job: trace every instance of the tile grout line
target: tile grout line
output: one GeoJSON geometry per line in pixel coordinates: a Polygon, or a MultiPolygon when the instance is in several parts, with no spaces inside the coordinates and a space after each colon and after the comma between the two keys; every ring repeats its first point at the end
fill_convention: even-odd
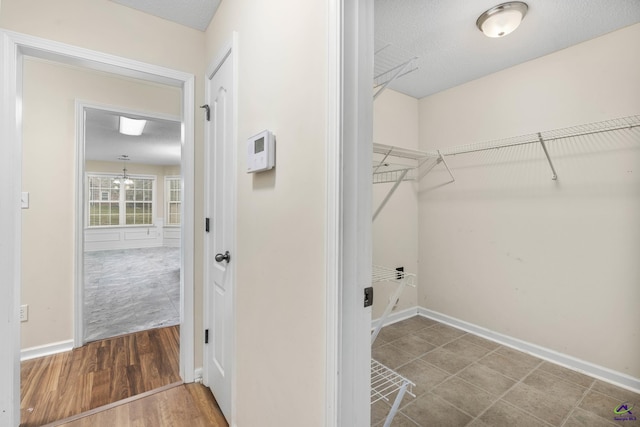
{"type": "MultiPolygon", "coordinates": [[[[428,393],[455,375],[448,372],[428,362],[420,359],[425,355],[433,351],[461,338],[470,333],[464,332],[463,334],[448,341],[408,361],[393,370],[397,370],[409,364],[418,360],[448,375],[447,377],[420,395],[416,395],[414,399],[416,399],[428,393]]],[[[390,345],[404,337],[411,335],[413,335],[423,340],[431,345],[437,345],[416,335],[417,332],[433,328],[441,324],[436,322],[435,324],[407,333],[396,339],[386,343],[382,346],[390,345]]],[[[402,415],[418,425],[421,425],[402,411],[414,401],[407,403],[399,408],[398,411],[402,415]]],[[[394,345],[396,349],[403,351],[402,349],[394,345]]],[[[442,399],[448,404],[450,404],[447,400],[442,399]]],[[[488,351],[491,353],[497,349],[488,351]]],[[[382,425],[380,422],[377,426],[382,425]]],[[[407,352],[403,352],[408,354],[407,352]]]]}
{"type": "MultiPolygon", "coordinates": [[[[500,395],[477,416],[476,417],[459,408],[455,407],[452,403],[438,395],[435,396],[449,405],[454,407],[462,413],[470,417],[471,419],[467,425],[471,424],[481,417],[484,413],[499,401],[513,388],[522,382],[545,362],[541,359],[540,362],[529,371],[524,377],[519,380],[512,378],[498,372],[501,375],[512,380],[517,381],[502,394],[500,395]]],[[[488,353],[484,355],[464,368],[458,371],[454,374],[450,374],[443,380],[432,387],[420,396],[425,395],[444,383],[454,377],[491,395],[494,394],[485,389],[456,376],[461,372],[461,371],[472,365],[477,363],[488,356],[497,352],[497,351],[504,346],[499,346],[491,350],[487,349],[488,353]]],[[[405,413],[403,411],[411,402],[400,409],[401,414],[416,424],[422,425],[405,413]]],[[[523,410],[526,414],[531,416],[548,426],[552,425],[528,412],[523,410]]],[[[426,361],[424,362],[437,369],[442,370],[436,366],[426,361]]],[[[514,406],[509,401],[504,401],[511,406],[514,406]]],[[[463,337],[461,335],[460,337],[449,342],[449,343],[463,337]]],[[[448,344],[447,342],[440,347],[448,344]]]]}
{"type": "MultiPolygon", "coordinates": [[[[429,388],[399,409],[399,413],[412,422],[420,426],[421,424],[403,412],[408,406],[415,402],[418,398],[430,393],[439,400],[446,403],[471,418],[470,424],[475,422],[497,403],[501,401],[508,406],[519,410],[546,426],[554,426],[549,422],[544,420],[526,410],[515,405],[507,400],[503,400],[506,395],[532,375],[537,370],[558,380],[584,389],[581,397],[572,407],[562,420],[558,427],[564,427],[572,417],[588,395],[592,391],[617,400],[617,397],[608,392],[602,392],[595,390],[597,379],[592,377],[588,387],[569,379],[540,368],[546,362],[534,356],[539,361],[525,376],[518,380],[500,372],[496,371],[499,375],[516,382],[488,405],[478,416],[474,417],[432,391],[454,377],[465,383],[493,396],[493,393],[458,376],[463,370],[474,365],[484,366],[488,369],[493,369],[478,363],[496,353],[502,348],[510,348],[499,344],[496,348],[490,349],[478,343],[469,342],[469,344],[487,350],[486,354],[452,374],[422,358],[435,350],[442,349],[453,342],[461,340],[466,336],[477,336],[472,333],[460,330],[465,333],[438,345],[416,334],[434,328],[442,324],[438,322],[431,325],[407,332],[399,331],[401,335],[391,341],[382,343],[383,346],[393,344],[393,349],[414,357],[394,369],[398,370],[418,360],[447,375],[443,380],[429,388]],[[435,347],[428,351],[416,356],[405,351],[398,341],[411,336],[418,338],[435,347]]],[[[616,424],[594,412],[586,410],[611,426],[615,426],[616,424]]],[[[375,426],[383,426],[382,421],[375,426]]],[[[553,362],[548,362],[556,366],[553,362]]]]}
{"type": "MultiPolygon", "coordinates": [[[[481,346],[477,346],[488,350],[488,352],[476,361],[471,363],[458,371],[454,375],[424,360],[422,361],[432,367],[448,374],[448,376],[423,393],[415,398],[416,399],[421,396],[425,395],[441,385],[450,379],[457,376],[460,372],[480,360],[481,360],[491,354],[495,353],[501,346],[499,346],[493,349],[488,349],[481,346]]],[[[408,419],[420,426],[421,424],[402,411],[413,402],[409,402],[400,409],[399,412],[408,419]]],[[[458,337],[433,349],[432,351],[442,347],[469,334],[468,332],[458,337]]],[[[471,418],[470,424],[476,419],[471,415],[459,408],[455,408],[471,418]]],[[[434,395],[451,406],[454,406],[449,401],[437,395],[434,395]]],[[[479,387],[477,387],[486,392],[487,391],[479,387]]],[[[489,407],[493,405],[494,401],[489,407]]],[[[423,354],[428,354],[428,352],[423,354]]],[[[465,380],[459,378],[463,381],[465,380]]]]}
{"type": "Polygon", "coordinates": [[[566,423],[571,417],[575,411],[579,406],[588,394],[592,389],[595,383],[595,380],[593,380],[589,387],[585,389],[582,396],[581,397],[576,403],[561,424],[560,427],[563,427],[566,423]]]}
{"type": "MultiPolygon", "coordinates": [[[[472,423],[479,419],[483,415],[498,402],[502,400],[510,391],[520,384],[527,378],[545,362],[541,359],[540,362],[535,366],[524,376],[510,387],[495,400],[489,406],[469,423],[472,423]]],[[[505,403],[524,412],[528,415],[548,426],[552,426],[551,424],[541,419],[525,410],[514,405],[507,401],[502,401],[505,403]]]]}

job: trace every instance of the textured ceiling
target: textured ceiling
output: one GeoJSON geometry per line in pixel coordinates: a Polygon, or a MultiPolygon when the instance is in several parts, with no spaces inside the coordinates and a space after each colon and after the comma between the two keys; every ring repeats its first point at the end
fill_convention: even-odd
{"type": "Polygon", "coordinates": [[[485,36],[477,29],[475,22],[482,12],[502,2],[493,0],[375,0],[375,22],[376,48],[390,43],[392,45],[376,57],[377,66],[381,61],[379,56],[389,53],[394,60],[414,54],[419,57],[415,63],[419,69],[397,79],[388,87],[416,98],[421,98],[501,70],[582,42],[632,24],[640,22],[640,0],[526,0],[529,10],[520,27],[513,33],[503,38],[492,39],[485,36]]]}
{"type": "Polygon", "coordinates": [[[178,121],[164,120],[126,114],[127,117],[148,120],[142,135],[138,136],[127,136],[119,133],[119,113],[95,109],[87,109],[85,125],[85,160],[97,160],[118,162],[117,158],[124,154],[129,155],[131,163],[136,163],[162,165],[179,165],[181,158],[181,123],[178,121]]]}
{"type": "Polygon", "coordinates": [[[133,8],[158,17],[186,26],[202,31],[206,30],[221,0],[110,0],[116,3],[133,8]]]}
{"type": "MultiPolygon", "coordinates": [[[[640,0],[526,0],[529,10],[520,27],[513,33],[503,38],[488,38],[477,29],[475,22],[480,14],[504,0],[375,0],[375,26],[376,48],[391,44],[376,57],[376,72],[384,71],[406,57],[418,56],[414,63],[417,70],[398,78],[388,87],[416,98],[421,98],[507,68],[594,38],[640,21],[640,0]]],[[[203,31],[207,28],[221,0],[110,0],[120,4],[203,31]]]]}

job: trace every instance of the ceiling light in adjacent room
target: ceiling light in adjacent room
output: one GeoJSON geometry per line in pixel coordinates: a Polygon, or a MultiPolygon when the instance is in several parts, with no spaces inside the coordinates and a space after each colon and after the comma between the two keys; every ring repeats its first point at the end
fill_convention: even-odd
{"type": "Polygon", "coordinates": [[[119,176],[114,179],[113,183],[117,185],[123,183],[128,186],[129,185],[133,183],[133,182],[127,173],[126,162],[130,160],[129,156],[125,154],[117,158],[123,162],[123,175],[119,176]]]}
{"type": "Polygon", "coordinates": [[[511,33],[518,27],[528,10],[528,5],[523,2],[508,2],[496,6],[486,11],[477,19],[476,24],[479,29],[488,37],[502,37],[511,33]]]}
{"type": "Polygon", "coordinates": [[[132,119],[126,117],[120,116],[119,127],[119,132],[126,135],[137,136],[141,135],[146,124],[146,120],[142,120],[132,119]]]}

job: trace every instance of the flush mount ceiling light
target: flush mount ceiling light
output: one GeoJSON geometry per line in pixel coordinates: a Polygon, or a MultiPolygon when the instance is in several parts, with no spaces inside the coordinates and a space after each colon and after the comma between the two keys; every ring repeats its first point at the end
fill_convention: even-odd
{"type": "Polygon", "coordinates": [[[507,35],[514,31],[520,24],[528,10],[528,5],[523,2],[508,2],[496,6],[486,11],[477,19],[476,24],[480,31],[482,31],[486,36],[495,38],[507,35]]]}
{"type": "Polygon", "coordinates": [[[141,135],[146,124],[146,120],[142,120],[132,119],[126,117],[120,116],[119,127],[119,132],[126,135],[137,136],[141,135]]]}

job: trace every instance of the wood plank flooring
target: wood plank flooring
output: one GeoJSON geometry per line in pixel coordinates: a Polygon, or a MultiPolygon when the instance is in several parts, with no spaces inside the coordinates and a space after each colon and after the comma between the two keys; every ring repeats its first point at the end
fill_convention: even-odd
{"type": "Polygon", "coordinates": [[[67,427],[186,427],[229,427],[209,389],[199,384],[192,383],[180,385],[150,396],[86,417],[66,423],[56,425],[67,427]]]}
{"type": "Polygon", "coordinates": [[[71,351],[21,362],[21,427],[39,426],[96,408],[182,380],[179,375],[179,326],[173,326],[140,332],[91,343],[71,351]]]}

